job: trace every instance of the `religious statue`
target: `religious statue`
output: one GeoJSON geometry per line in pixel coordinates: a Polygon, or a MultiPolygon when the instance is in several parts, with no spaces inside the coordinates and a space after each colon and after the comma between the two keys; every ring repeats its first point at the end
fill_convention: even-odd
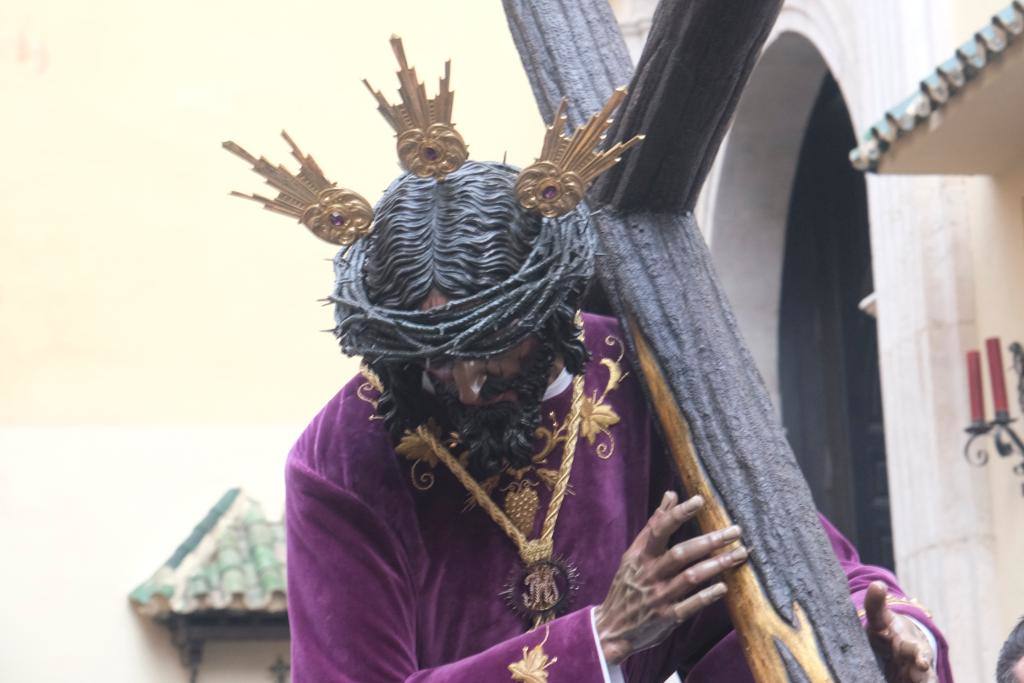
{"type": "MultiPolygon", "coordinates": [[[[277,192],[276,196],[240,195],[304,223],[317,236],[342,247],[334,261],[335,332],[344,353],[363,357],[362,370],[315,417],[289,454],[286,476],[289,616],[292,635],[292,677],[297,683],[431,681],[638,681],[658,683],[677,671],[686,681],[766,681],[723,603],[736,573],[749,567],[745,528],[733,523],[698,529],[694,521],[721,504],[711,487],[689,497],[679,496],[682,473],[667,453],[676,448],[639,352],[643,339],[616,321],[580,310],[594,276],[597,247],[594,218],[583,198],[596,178],[645,144],[641,135],[605,146],[612,115],[626,97],[625,89],[608,91],[606,104],[579,125],[570,125],[566,100],[555,109],[537,161],[521,171],[503,163],[470,160],[467,146],[454,125],[449,65],[433,98],[409,65],[399,38],[391,39],[399,65],[399,103],[367,85],[394,131],[402,173],[374,206],[354,191],[339,187],[285,134],[299,168],[296,173],[227,142],[277,192]]],[[[902,593],[892,573],[860,563],[854,548],[823,517],[817,523],[846,578],[851,599],[887,681],[950,681],[947,647],[927,612],[902,593]]],[[[831,674],[803,680],[846,680],[834,665],[831,674]]]]}

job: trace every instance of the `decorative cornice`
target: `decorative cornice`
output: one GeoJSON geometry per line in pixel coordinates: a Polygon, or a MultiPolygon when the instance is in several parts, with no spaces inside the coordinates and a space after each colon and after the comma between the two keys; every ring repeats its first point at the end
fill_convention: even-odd
{"type": "Polygon", "coordinates": [[[850,162],[857,170],[872,172],[877,170],[882,157],[896,141],[918,127],[944,106],[1000,56],[1012,42],[1019,40],[1024,32],[1024,5],[1020,0],[1015,1],[1000,11],[969,40],[958,47],[953,56],[940,64],[920,82],[918,90],[886,112],[882,118],[863,134],[861,143],[849,153],[850,162]]]}

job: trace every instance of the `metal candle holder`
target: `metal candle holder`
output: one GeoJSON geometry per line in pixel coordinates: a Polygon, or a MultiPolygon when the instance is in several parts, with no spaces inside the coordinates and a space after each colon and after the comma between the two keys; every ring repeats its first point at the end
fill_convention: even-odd
{"type": "MultiPolygon", "coordinates": [[[[1013,472],[1019,476],[1024,476],[1024,442],[1011,425],[1016,419],[1010,417],[1009,412],[1004,410],[997,410],[993,421],[975,421],[965,429],[970,436],[964,448],[964,457],[972,465],[982,467],[989,461],[989,454],[984,445],[979,445],[976,450],[972,450],[972,446],[978,438],[991,432],[997,453],[1002,457],[1009,457],[1016,452],[1023,460],[1013,467],[1013,472]]],[[[1014,342],[1009,347],[1013,362],[1013,367],[1018,379],[1017,388],[1019,404],[1024,415],[1024,348],[1020,343],[1014,342]]],[[[1022,484],[1022,495],[1024,495],[1024,484],[1022,484]]]]}

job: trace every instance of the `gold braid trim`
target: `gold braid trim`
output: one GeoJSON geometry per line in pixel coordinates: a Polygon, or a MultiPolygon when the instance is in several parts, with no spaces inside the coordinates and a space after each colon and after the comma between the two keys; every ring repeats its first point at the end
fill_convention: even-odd
{"type": "Polygon", "coordinates": [[[563,448],[563,462],[558,475],[543,527],[540,541],[548,549],[545,557],[550,557],[553,547],[553,535],[559,511],[567,492],[572,466],[581,429],[583,400],[583,382],[584,378],[582,374],[574,378],[573,396],[568,417],[570,431],[563,448]]]}
{"type": "Polygon", "coordinates": [[[558,657],[550,658],[543,650],[550,634],[550,627],[547,626],[543,641],[531,649],[527,646],[522,648],[523,655],[520,660],[511,664],[507,667],[511,674],[512,680],[522,683],[548,683],[547,669],[558,661],[558,657]]]}
{"type": "Polygon", "coordinates": [[[584,390],[584,375],[577,375],[573,381],[573,394],[568,419],[570,429],[563,451],[563,458],[540,537],[536,539],[529,540],[465,468],[425,425],[417,426],[416,433],[439,460],[443,462],[479,505],[514,543],[523,561],[528,565],[550,558],[553,551],[553,536],[560,508],[566,496],[580,430],[584,390]]]}
{"type": "Polygon", "coordinates": [[[441,462],[445,464],[462,485],[472,494],[477,504],[486,511],[489,515],[513,541],[518,548],[522,548],[527,542],[525,535],[518,529],[490,497],[485,493],[480,485],[447,449],[439,443],[436,437],[423,424],[415,429],[419,437],[426,443],[441,462]]]}

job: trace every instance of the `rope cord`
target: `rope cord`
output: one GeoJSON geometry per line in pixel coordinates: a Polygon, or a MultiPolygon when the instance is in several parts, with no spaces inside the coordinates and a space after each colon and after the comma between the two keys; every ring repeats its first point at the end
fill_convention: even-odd
{"type": "Polygon", "coordinates": [[[566,495],[582,421],[583,391],[584,377],[581,373],[574,378],[572,400],[567,419],[570,425],[563,451],[563,458],[540,536],[536,539],[528,539],[524,535],[450,451],[440,443],[434,434],[424,425],[419,426],[416,431],[433,452],[448,468],[479,505],[515,544],[522,560],[528,565],[550,558],[553,551],[553,538],[558,516],[566,495]]]}
{"type": "Polygon", "coordinates": [[[573,397],[568,418],[570,425],[570,430],[563,448],[563,466],[567,463],[566,467],[561,467],[556,482],[543,527],[540,539],[543,544],[549,548],[548,555],[553,547],[553,536],[559,512],[567,492],[571,469],[581,428],[583,400],[583,374],[575,377],[573,392],[573,397]]]}

